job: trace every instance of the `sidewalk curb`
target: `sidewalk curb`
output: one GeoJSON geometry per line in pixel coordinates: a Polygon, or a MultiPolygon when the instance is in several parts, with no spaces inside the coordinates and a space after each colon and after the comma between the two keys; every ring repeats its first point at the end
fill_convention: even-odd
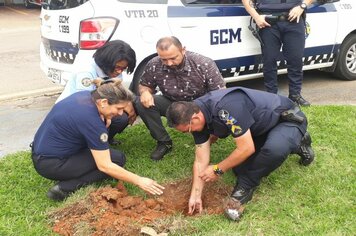
{"type": "Polygon", "coordinates": [[[4,95],[0,95],[0,102],[5,101],[12,100],[16,100],[25,98],[30,97],[34,97],[46,95],[47,96],[58,94],[62,92],[63,91],[63,87],[58,87],[60,88],[50,88],[38,89],[30,91],[26,91],[15,93],[4,95]]]}

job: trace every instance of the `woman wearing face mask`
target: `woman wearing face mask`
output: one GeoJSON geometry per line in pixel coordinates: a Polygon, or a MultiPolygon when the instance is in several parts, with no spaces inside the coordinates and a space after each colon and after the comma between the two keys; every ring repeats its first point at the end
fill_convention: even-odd
{"type": "MultiPolygon", "coordinates": [[[[71,95],[76,92],[85,90],[92,91],[101,84],[112,81],[122,80],[122,72],[126,71],[127,75],[134,71],[136,64],[136,54],[129,44],[121,40],[115,40],[108,42],[94,53],[92,61],[89,63],[90,67],[86,65],[82,68],[77,69],[76,77],[68,81],[63,91],[57,100],[56,103],[71,95]]],[[[132,103],[128,103],[123,114],[112,119],[112,123],[109,127],[109,144],[116,145],[120,143],[113,138],[117,133],[121,133],[128,125],[133,123],[136,119],[136,113],[133,107],[132,103]]]]}
{"type": "Polygon", "coordinates": [[[35,169],[42,176],[48,179],[59,181],[58,183],[48,190],[47,196],[52,199],[61,201],[78,189],[84,186],[110,177],[132,183],[149,193],[154,194],[162,194],[163,187],[154,180],[137,175],[124,169],[125,157],[123,153],[117,150],[109,148],[107,125],[111,123],[111,119],[124,114],[124,109],[134,98],[131,92],[126,89],[118,82],[105,84],[92,91],[84,91],[78,92],[64,99],[53,107],[39,128],[35,135],[32,145],[32,158],[35,169]]]}

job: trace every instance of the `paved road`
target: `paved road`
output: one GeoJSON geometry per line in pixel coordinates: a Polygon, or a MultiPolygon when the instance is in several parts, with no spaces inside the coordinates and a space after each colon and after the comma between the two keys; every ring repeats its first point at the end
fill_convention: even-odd
{"type": "Polygon", "coordinates": [[[25,99],[4,101],[0,102],[0,121],[1,125],[0,136],[0,158],[8,154],[23,150],[29,150],[29,146],[37,129],[50,109],[53,105],[58,95],[54,95],[50,96],[29,97],[25,99]]]}
{"type": "MultiPolygon", "coordinates": [[[[39,67],[39,51],[38,46],[40,41],[39,20],[39,9],[32,9],[28,10],[20,7],[15,8],[11,7],[0,7],[0,69],[1,67],[0,89],[0,158],[10,153],[22,150],[29,150],[28,145],[32,140],[33,136],[41,122],[53,105],[62,87],[54,84],[47,80],[39,67]]],[[[329,74],[316,71],[305,72],[305,79],[303,87],[303,94],[313,105],[324,104],[345,104],[356,105],[356,81],[341,81],[336,79],[329,74]]],[[[262,79],[238,82],[236,85],[259,89],[263,89],[263,83],[262,79]]],[[[281,76],[280,83],[281,93],[287,95],[287,85],[285,77],[281,76]]]]}
{"type": "Polygon", "coordinates": [[[54,84],[45,78],[44,73],[40,70],[39,65],[40,21],[39,17],[40,9],[26,9],[20,6],[0,6],[0,37],[1,41],[0,48],[0,127],[0,158],[7,154],[26,149],[40,123],[53,105],[57,94],[63,89],[61,86],[54,84]]]}
{"type": "MultiPolygon", "coordinates": [[[[315,105],[326,105],[330,104],[347,105],[356,105],[356,81],[348,81],[340,80],[336,78],[330,73],[323,72],[318,70],[304,72],[304,77],[302,95],[310,102],[315,105]]],[[[236,83],[236,85],[248,87],[256,89],[264,90],[263,79],[257,79],[248,81],[244,81],[236,83]]],[[[288,96],[288,85],[287,80],[285,75],[281,75],[279,78],[279,93],[283,95],[288,96]]]]}
{"type": "Polygon", "coordinates": [[[40,9],[26,9],[22,7],[15,7],[1,6],[0,9],[0,64],[1,72],[0,77],[1,81],[0,100],[37,95],[38,94],[50,93],[61,90],[61,86],[55,84],[45,78],[44,74],[39,67],[40,21],[39,17],[40,9]]]}

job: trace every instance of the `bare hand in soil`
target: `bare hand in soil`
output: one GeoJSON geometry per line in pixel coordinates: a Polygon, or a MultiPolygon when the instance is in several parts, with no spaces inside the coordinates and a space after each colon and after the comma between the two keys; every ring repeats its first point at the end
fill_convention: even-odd
{"type": "MultiPolygon", "coordinates": [[[[60,235],[103,235],[107,236],[128,235],[140,235],[140,229],[144,226],[154,227],[157,234],[162,235],[162,233],[177,231],[182,233],[176,235],[192,235],[195,231],[189,230],[190,227],[185,218],[188,214],[188,202],[191,192],[191,178],[185,179],[165,184],[164,194],[157,197],[144,199],[143,197],[129,195],[120,180],[115,188],[108,186],[100,188],[90,193],[86,198],[77,201],[64,208],[59,209],[50,215],[50,221],[53,222],[53,231],[60,235]],[[176,215],[183,213],[183,219],[176,221],[176,215]],[[174,221],[167,220],[174,216],[174,221]]],[[[198,201],[200,205],[194,204],[195,211],[192,212],[194,217],[198,217],[193,213],[198,213],[203,200],[205,209],[200,214],[224,214],[223,199],[232,191],[232,187],[221,183],[215,182],[210,184],[205,185],[202,198],[198,201]]]]}
{"type": "Polygon", "coordinates": [[[202,199],[200,198],[191,197],[189,200],[189,204],[188,206],[189,208],[188,213],[189,215],[193,215],[195,211],[196,212],[200,214],[201,213],[203,209],[202,204],[202,199]]]}
{"type": "Polygon", "coordinates": [[[214,172],[213,165],[209,165],[199,176],[204,182],[208,182],[215,181],[219,178],[218,177],[214,172]]]}
{"type": "Polygon", "coordinates": [[[164,187],[160,185],[155,181],[151,179],[143,177],[141,177],[139,181],[138,186],[145,191],[154,195],[159,195],[163,194],[164,187]]]}

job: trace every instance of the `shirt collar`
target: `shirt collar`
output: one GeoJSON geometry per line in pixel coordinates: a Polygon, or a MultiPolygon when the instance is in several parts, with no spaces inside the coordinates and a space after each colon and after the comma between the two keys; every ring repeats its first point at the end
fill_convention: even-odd
{"type": "Polygon", "coordinates": [[[92,62],[94,69],[95,67],[95,71],[98,77],[105,78],[103,77],[108,77],[108,75],[106,75],[100,67],[96,64],[94,58],[92,62]]]}
{"type": "MultiPolygon", "coordinates": [[[[105,77],[109,78],[109,75],[106,75],[100,67],[96,64],[94,58],[92,61],[92,64],[95,69],[96,75],[101,78],[105,78],[105,77]]],[[[114,78],[122,79],[122,74],[121,74],[116,77],[114,78]]]]}

